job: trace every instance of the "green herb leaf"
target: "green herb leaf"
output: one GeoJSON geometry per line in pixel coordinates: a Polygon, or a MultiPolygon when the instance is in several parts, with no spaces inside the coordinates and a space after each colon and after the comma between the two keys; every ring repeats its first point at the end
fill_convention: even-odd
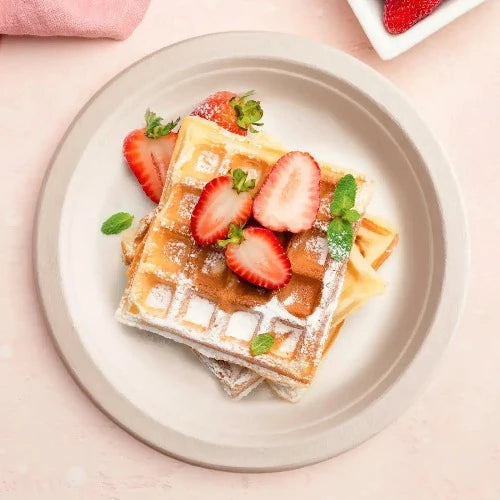
{"type": "Polygon", "coordinates": [[[110,217],[102,224],[101,228],[101,232],[106,235],[117,234],[130,227],[133,221],[134,216],[128,213],[124,212],[118,212],[110,217]]]}
{"type": "Polygon", "coordinates": [[[342,218],[347,221],[352,223],[355,222],[360,219],[361,216],[360,215],[358,211],[354,209],[350,209],[345,212],[342,218]]]}
{"type": "Polygon", "coordinates": [[[354,207],[357,189],[357,185],[355,179],[351,174],[347,174],[339,180],[335,189],[333,199],[330,205],[330,211],[333,216],[343,216],[350,209],[354,207]]]}
{"type": "Polygon", "coordinates": [[[264,333],[255,337],[251,343],[251,352],[253,356],[255,356],[267,353],[272,347],[275,341],[275,336],[271,333],[264,333]]]}
{"type": "Polygon", "coordinates": [[[145,134],[148,138],[156,139],[163,136],[167,135],[173,130],[180,120],[180,116],[174,121],[172,121],[164,125],[161,123],[163,119],[162,117],[158,116],[153,112],[148,109],[145,114],[146,127],[145,134]]]}
{"type": "Polygon", "coordinates": [[[347,174],[339,180],[335,189],[333,199],[330,205],[330,210],[333,218],[328,227],[327,232],[327,237],[329,252],[333,259],[337,261],[342,261],[348,257],[352,248],[354,237],[353,223],[357,221],[360,217],[359,212],[354,208],[357,189],[357,185],[355,179],[351,174],[347,174]]]}
{"type": "Polygon", "coordinates": [[[255,179],[247,180],[248,173],[240,169],[235,169],[232,174],[233,180],[233,187],[237,192],[239,194],[243,192],[249,191],[255,187],[255,179]]]}
{"type": "Polygon", "coordinates": [[[259,101],[251,100],[246,99],[253,94],[253,91],[249,91],[238,97],[234,97],[229,100],[230,105],[233,107],[236,113],[237,123],[240,128],[255,133],[259,131],[254,127],[263,125],[263,123],[259,122],[263,116],[263,110],[259,101]]]}
{"type": "Polygon", "coordinates": [[[229,223],[229,228],[228,235],[227,239],[222,239],[217,242],[219,246],[223,248],[227,247],[230,243],[234,243],[239,244],[245,239],[243,233],[243,226],[239,226],[233,223],[229,223]]]}
{"type": "Polygon", "coordinates": [[[327,230],[327,235],[328,247],[330,254],[335,261],[342,261],[348,257],[352,248],[354,235],[354,231],[351,222],[350,222],[339,217],[335,217],[330,223],[327,230]]]}

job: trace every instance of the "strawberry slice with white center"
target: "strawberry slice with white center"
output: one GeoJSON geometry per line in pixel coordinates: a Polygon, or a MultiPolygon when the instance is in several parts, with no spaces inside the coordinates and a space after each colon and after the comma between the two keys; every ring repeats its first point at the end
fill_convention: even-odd
{"type": "Polygon", "coordinates": [[[255,179],[247,180],[247,173],[240,169],[236,169],[231,175],[218,177],[206,184],[192,213],[190,226],[193,237],[199,245],[206,245],[214,243],[218,240],[227,237],[230,223],[239,224],[245,224],[251,215],[253,203],[253,199],[249,191],[255,187],[255,179]]]}
{"type": "Polygon", "coordinates": [[[270,172],[254,201],[253,214],[255,219],[262,225],[274,231],[289,231],[293,233],[303,232],[311,228],[316,218],[320,202],[320,168],[312,156],[307,153],[295,151],[286,154],[279,159],[270,172]]]}
{"type": "Polygon", "coordinates": [[[130,168],[138,180],[147,196],[155,203],[159,203],[166,177],[166,173],[168,169],[177,138],[177,133],[172,131],[179,121],[179,118],[164,125],[160,123],[163,119],[147,109],[145,117],[147,127],[130,132],[125,139],[123,145],[123,153],[130,168]]]}
{"type": "Polygon", "coordinates": [[[283,288],[290,281],[292,273],[291,264],[282,245],[274,233],[268,229],[260,227],[249,227],[244,229],[240,226],[231,224],[228,235],[228,239],[219,241],[219,245],[226,248],[225,254],[227,266],[239,276],[252,284],[272,290],[283,288]]]}

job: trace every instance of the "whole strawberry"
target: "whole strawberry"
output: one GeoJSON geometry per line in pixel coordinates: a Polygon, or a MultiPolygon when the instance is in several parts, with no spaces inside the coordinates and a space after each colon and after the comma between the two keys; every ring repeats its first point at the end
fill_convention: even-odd
{"type": "Polygon", "coordinates": [[[226,91],[220,91],[211,95],[195,107],[191,114],[214,122],[223,128],[233,133],[241,135],[247,135],[248,131],[253,132],[257,131],[254,127],[263,125],[260,121],[263,115],[263,111],[259,101],[246,99],[253,94],[253,91],[247,92],[240,96],[234,92],[226,91]]]}
{"type": "Polygon", "coordinates": [[[384,10],[384,23],[387,30],[393,34],[399,34],[406,31],[420,20],[427,16],[436,9],[442,0],[386,0],[384,10]]]}

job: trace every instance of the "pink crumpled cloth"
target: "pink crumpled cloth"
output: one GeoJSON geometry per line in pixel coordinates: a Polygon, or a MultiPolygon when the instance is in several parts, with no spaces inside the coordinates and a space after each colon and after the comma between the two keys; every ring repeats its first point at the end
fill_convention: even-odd
{"type": "Polygon", "coordinates": [[[125,39],[131,34],[142,19],[151,0],[0,0],[0,34],[17,35],[50,36],[75,36],[79,37],[125,39]]]}

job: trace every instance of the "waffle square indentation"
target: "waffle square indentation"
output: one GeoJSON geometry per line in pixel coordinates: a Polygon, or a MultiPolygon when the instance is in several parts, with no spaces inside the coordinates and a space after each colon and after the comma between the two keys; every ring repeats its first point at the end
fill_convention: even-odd
{"type": "Polygon", "coordinates": [[[232,314],[227,325],[225,336],[234,338],[247,343],[250,342],[258,328],[261,318],[260,314],[243,311],[237,311],[232,314]]]}
{"type": "Polygon", "coordinates": [[[180,235],[170,230],[159,228],[149,239],[145,247],[144,254],[144,270],[155,274],[158,278],[169,281],[174,280],[177,276],[185,267],[191,245],[191,241],[186,237],[180,235]]]}
{"type": "Polygon", "coordinates": [[[296,350],[304,332],[302,328],[280,320],[276,320],[273,325],[272,329],[275,337],[275,341],[270,352],[274,355],[285,358],[292,358],[296,350]]]}
{"type": "Polygon", "coordinates": [[[313,312],[319,303],[321,298],[322,282],[316,279],[310,278],[304,275],[293,274],[289,284],[278,292],[278,298],[280,301],[290,313],[299,318],[305,318],[313,312]]]}
{"type": "Polygon", "coordinates": [[[138,311],[138,308],[144,307],[149,315],[162,318],[166,317],[169,308],[172,301],[173,291],[171,287],[163,283],[151,275],[143,274],[134,284],[131,294],[133,309],[138,311]]]}
{"type": "Polygon", "coordinates": [[[187,297],[180,311],[180,318],[182,322],[202,331],[208,329],[212,321],[215,310],[215,305],[210,301],[195,294],[192,294],[187,297]]]}
{"type": "Polygon", "coordinates": [[[163,226],[177,231],[181,233],[188,234],[192,212],[200,196],[201,190],[194,187],[182,184],[178,184],[173,187],[164,210],[164,216],[162,222],[163,226]]]}
{"type": "Polygon", "coordinates": [[[328,256],[328,249],[326,236],[324,232],[316,229],[312,229],[304,233],[294,235],[288,247],[288,254],[292,267],[292,272],[303,274],[311,278],[322,279],[325,271],[325,266],[328,256]]]}
{"type": "Polygon", "coordinates": [[[230,166],[223,164],[226,157],[226,151],[224,145],[217,145],[213,144],[209,146],[206,144],[195,146],[190,158],[182,166],[181,175],[185,178],[189,178],[196,179],[199,183],[203,184],[220,175],[224,175],[230,166]],[[223,166],[225,171],[221,171],[223,166]]]}

